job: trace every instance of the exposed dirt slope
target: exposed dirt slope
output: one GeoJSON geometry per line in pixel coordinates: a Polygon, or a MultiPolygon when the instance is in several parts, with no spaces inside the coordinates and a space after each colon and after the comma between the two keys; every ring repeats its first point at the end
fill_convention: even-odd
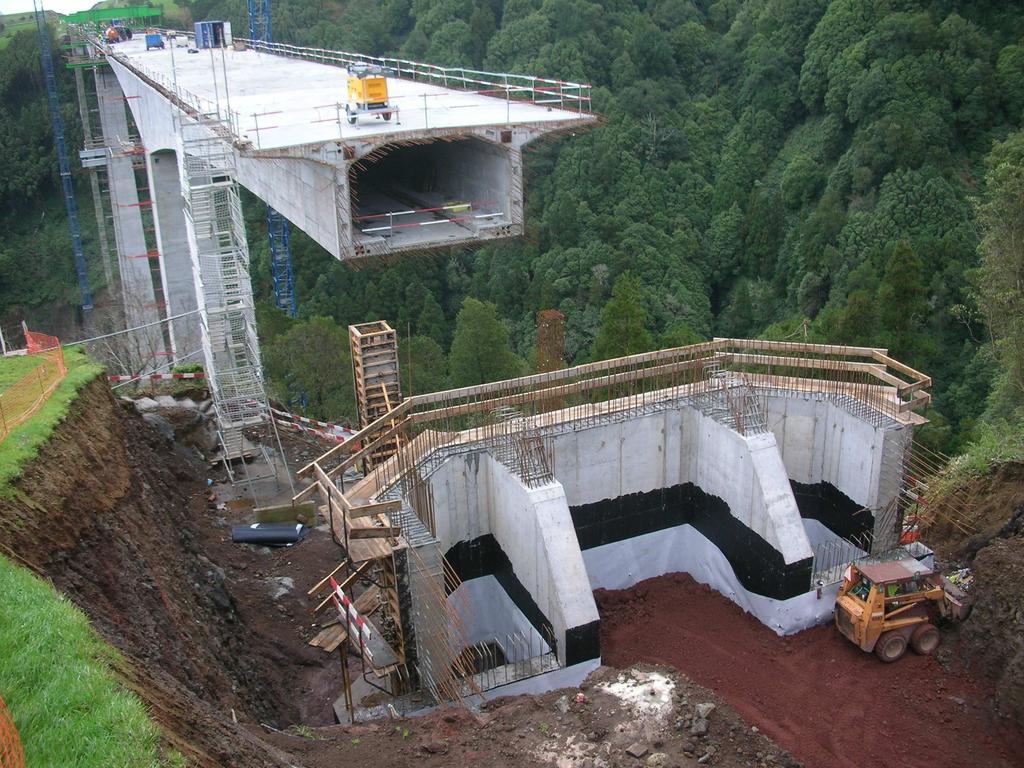
{"type": "MultiPolygon", "coordinates": [[[[280,764],[276,757],[244,728],[245,722],[262,721],[284,726],[302,719],[295,688],[307,669],[327,662],[303,644],[292,605],[275,612],[269,597],[241,610],[235,596],[249,587],[242,579],[252,574],[252,561],[239,560],[229,573],[217,562],[231,559],[215,545],[224,539],[225,530],[211,528],[203,497],[203,483],[195,469],[130,409],[116,402],[104,382],[97,381],[84,388],[66,420],[17,482],[17,498],[0,501],[0,527],[5,545],[83,608],[101,634],[127,658],[126,676],[186,753],[207,764],[235,764],[260,767],[280,764]],[[232,722],[232,709],[243,726],[232,722]],[[259,613],[273,614],[261,622],[259,613]]],[[[248,559],[260,557],[246,548],[248,559]]]]}
{"type": "Polygon", "coordinates": [[[937,525],[928,532],[927,540],[946,564],[972,567],[974,579],[972,591],[975,603],[968,620],[954,629],[960,639],[955,651],[977,672],[991,679],[995,686],[995,701],[998,711],[1024,726],[1024,463],[1006,463],[996,468],[990,475],[970,480],[959,492],[969,507],[969,514],[977,530],[971,535],[966,535],[947,525],[937,525]]]}
{"type": "Polygon", "coordinates": [[[889,666],[842,639],[832,626],[822,626],[782,639],[728,600],[682,573],[648,580],[627,591],[596,593],[602,618],[602,650],[604,662],[618,666],[641,662],[671,665],[696,682],[713,689],[745,718],[811,768],[856,768],[869,765],[897,765],[912,768],[960,765],[1007,768],[1018,765],[1024,732],[999,719],[990,706],[991,687],[959,671],[944,669],[936,659],[909,655],[889,666]]]}
{"type": "Polygon", "coordinates": [[[1024,537],[1019,533],[1012,538],[995,540],[980,551],[972,563],[975,580],[976,601],[969,619],[962,628],[963,647],[973,667],[989,672],[995,680],[996,702],[1000,712],[1024,725],[1024,537]]]}

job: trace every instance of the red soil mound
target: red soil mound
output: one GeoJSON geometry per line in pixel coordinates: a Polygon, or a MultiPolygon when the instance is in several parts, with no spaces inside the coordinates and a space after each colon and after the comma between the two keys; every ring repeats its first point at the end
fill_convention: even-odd
{"type": "Polygon", "coordinates": [[[1024,733],[992,714],[990,687],[957,670],[944,670],[937,660],[909,654],[895,664],[884,664],[850,644],[830,626],[821,626],[783,639],[721,595],[679,573],[645,581],[630,590],[596,593],[602,620],[602,656],[604,663],[622,667],[642,661],[673,666],[696,682],[714,690],[746,719],[811,768],[859,767],[868,765],[931,768],[960,765],[1002,767],[1019,766],[1024,733]]]}

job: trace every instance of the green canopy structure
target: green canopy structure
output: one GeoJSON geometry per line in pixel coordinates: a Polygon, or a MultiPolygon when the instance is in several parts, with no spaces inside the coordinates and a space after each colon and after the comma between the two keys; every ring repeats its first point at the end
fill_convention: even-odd
{"type": "Polygon", "coordinates": [[[96,9],[81,11],[69,14],[63,17],[63,22],[67,24],[87,24],[92,23],[97,24],[117,20],[135,20],[154,19],[162,16],[162,10],[158,7],[133,6],[129,7],[96,9]]]}

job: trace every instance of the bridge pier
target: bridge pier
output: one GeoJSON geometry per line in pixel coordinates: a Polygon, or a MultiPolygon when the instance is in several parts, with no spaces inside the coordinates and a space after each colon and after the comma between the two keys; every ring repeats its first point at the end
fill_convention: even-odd
{"type": "MultiPolygon", "coordinates": [[[[155,256],[148,245],[143,220],[143,208],[150,201],[140,200],[135,166],[136,158],[132,151],[135,140],[129,130],[124,94],[116,76],[106,68],[96,68],[95,77],[103,144],[108,148],[107,169],[109,192],[121,282],[122,297],[126,326],[131,328],[158,322],[163,316],[163,309],[154,285],[154,276],[151,261],[155,256]]],[[[153,326],[132,335],[130,366],[137,372],[155,369],[163,360],[160,356],[167,351],[167,344],[160,326],[153,326]]]]}
{"type": "MultiPolygon", "coordinates": [[[[183,192],[177,152],[170,150],[147,153],[147,165],[153,202],[155,228],[163,290],[166,300],[168,318],[197,310],[196,282],[193,278],[188,233],[185,220],[183,192]]],[[[172,350],[176,359],[202,350],[202,334],[199,315],[193,314],[170,321],[169,327],[172,350]]]]}

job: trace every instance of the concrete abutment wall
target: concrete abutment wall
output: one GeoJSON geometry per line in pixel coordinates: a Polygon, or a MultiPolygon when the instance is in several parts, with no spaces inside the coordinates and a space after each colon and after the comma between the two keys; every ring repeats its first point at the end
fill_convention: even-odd
{"type": "Polygon", "coordinates": [[[769,432],[745,436],[689,406],[548,435],[555,483],[532,490],[483,450],[451,456],[429,479],[441,545],[457,560],[487,537],[494,537],[519,586],[503,587],[529,618],[530,604],[555,628],[561,662],[578,662],[599,653],[597,615],[591,612],[590,590],[597,587],[621,588],[662,573],[682,570],[715,587],[780,633],[792,632],[823,620],[828,596],[819,597],[811,589],[812,543],[836,538],[832,530],[872,526],[871,512],[885,506],[898,491],[898,475],[887,464],[899,458],[912,429],[888,422],[873,426],[826,396],[791,397],[766,397],[769,432]]]}

